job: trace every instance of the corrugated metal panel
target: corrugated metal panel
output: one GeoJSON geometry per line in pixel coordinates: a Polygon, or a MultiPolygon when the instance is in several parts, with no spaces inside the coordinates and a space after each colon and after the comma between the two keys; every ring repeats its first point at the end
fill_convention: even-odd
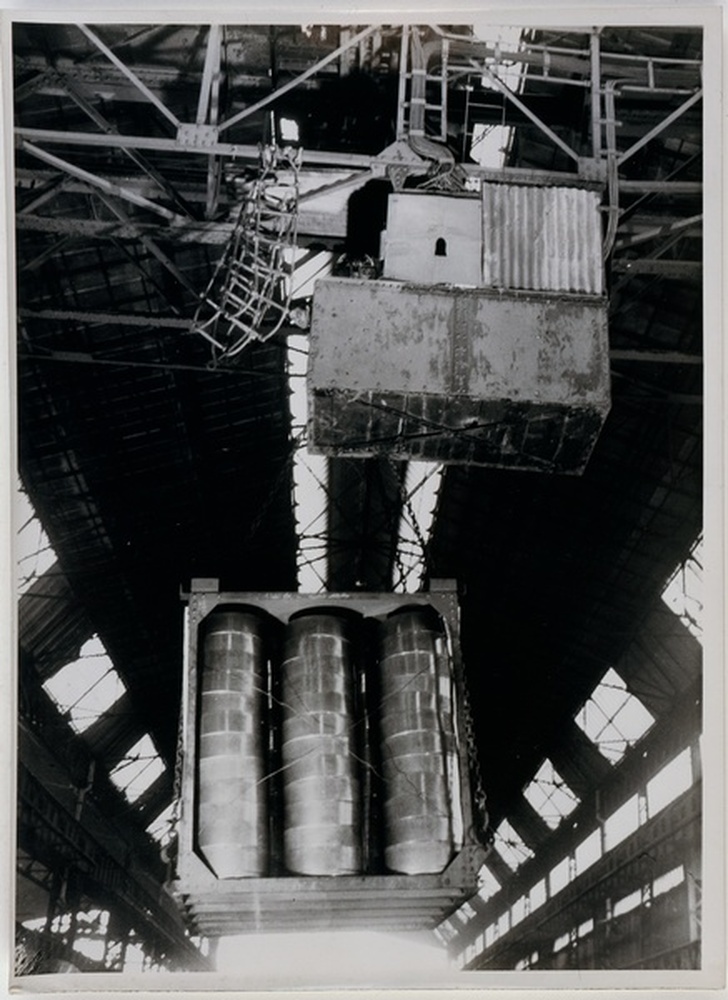
{"type": "Polygon", "coordinates": [[[486,286],[513,289],[603,294],[603,281],[599,196],[593,191],[563,187],[546,187],[500,184],[483,184],[483,281],[486,286]]]}

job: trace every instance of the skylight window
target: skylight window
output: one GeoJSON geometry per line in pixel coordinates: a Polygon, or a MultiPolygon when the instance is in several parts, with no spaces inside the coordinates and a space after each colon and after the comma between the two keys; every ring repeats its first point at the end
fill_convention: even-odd
{"type": "Polygon", "coordinates": [[[510,868],[514,871],[522,864],[534,856],[534,852],[528,847],[507,820],[503,820],[495,833],[494,846],[497,852],[510,868]]]}
{"type": "Polygon", "coordinates": [[[476,916],[476,912],[470,903],[466,902],[454,913],[450,919],[455,919],[464,926],[474,917],[476,916]]]}
{"type": "Polygon", "coordinates": [[[640,826],[639,795],[634,795],[607,818],[604,824],[605,850],[610,850],[624,840],[640,826]]]}
{"type": "Polygon", "coordinates": [[[555,895],[569,884],[571,877],[571,867],[570,858],[567,856],[552,869],[549,875],[549,888],[551,896],[555,895]]]}
{"type": "Polygon", "coordinates": [[[451,917],[442,922],[436,929],[437,936],[440,937],[444,944],[447,945],[457,937],[458,933],[458,929],[453,925],[451,917]]]}
{"type": "Polygon", "coordinates": [[[25,491],[19,486],[17,491],[15,517],[18,526],[16,539],[17,545],[17,569],[18,591],[21,595],[27,591],[36,579],[42,576],[56,561],[56,556],[49,539],[25,491]]]}
{"type": "Polygon", "coordinates": [[[661,769],[647,784],[646,788],[649,817],[652,817],[690,788],[693,782],[693,773],[690,748],[686,748],[661,769]]]}
{"type": "Polygon", "coordinates": [[[510,915],[511,917],[511,926],[514,927],[524,919],[526,915],[526,897],[521,895],[511,907],[510,915]]]}
{"type": "Polygon", "coordinates": [[[697,542],[688,558],[677,570],[668,582],[662,594],[662,599],[680,618],[696,639],[702,640],[703,598],[703,541],[702,536],[697,542]]]}
{"type": "Polygon", "coordinates": [[[165,767],[155,748],[150,736],[146,734],[136,743],[110,773],[110,778],[119,790],[123,792],[130,803],[134,803],[164,771],[165,767]]]}
{"type": "Polygon", "coordinates": [[[547,897],[546,878],[540,880],[531,888],[528,894],[529,908],[530,913],[534,912],[546,902],[547,897]]]}
{"type": "Polygon", "coordinates": [[[497,893],[502,886],[487,865],[483,865],[478,874],[478,879],[479,887],[478,896],[485,902],[497,893]]]}
{"type": "Polygon", "coordinates": [[[159,814],[151,824],[147,828],[147,833],[152,837],[163,847],[167,845],[171,839],[174,820],[174,805],[172,802],[163,812],[159,814]]]}
{"type": "Polygon", "coordinates": [[[103,962],[106,951],[106,938],[110,917],[109,911],[96,909],[77,914],[76,937],[74,943],[74,949],[88,958],[99,963],[103,962]]]}
{"type": "Polygon", "coordinates": [[[558,827],[562,820],[574,810],[580,801],[554,767],[551,761],[546,759],[523,794],[526,799],[551,829],[558,827]]]}
{"type": "Polygon", "coordinates": [[[655,879],[652,885],[652,897],[654,898],[667,892],[683,883],[685,878],[684,866],[680,865],[674,869],[655,879]]]}
{"type": "Polygon", "coordinates": [[[67,664],[43,684],[44,688],[56,703],[61,713],[69,716],[71,726],[78,733],[82,733],[103,715],[107,713],[126,691],[123,683],[98,636],[94,636],[85,643],[77,660],[67,664]]]}
{"type": "Polygon", "coordinates": [[[298,143],[300,138],[298,124],[294,119],[281,118],[278,123],[281,139],[287,143],[298,143]]]}
{"type": "Polygon", "coordinates": [[[639,700],[627,690],[625,683],[616,671],[610,668],[576,717],[576,722],[609,761],[614,764],[621,760],[627,749],[639,740],[655,722],[654,718],[639,700]]]}
{"type": "Polygon", "coordinates": [[[579,876],[593,864],[600,859],[602,853],[601,842],[601,833],[599,829],[596,829],[579,844],[575,850],[574,854],[576,875],[579,876]]]}
{"type": "MultiPolygon", "coordinates": [[[[516,94],[522,89],[523,79],[523,64],[509,57],[509,52],[517,52],[522,34],[522,28],[483,26],[474,24],[474,34],[494,46],[495,54],[487,59],[485,63],[487,70],[498,80],[516,94]]],[[[481,166],[488,168],[498,168],[505,165],[508,151],[513,137],[514,129],[504,124],[498,124],[475,122],[472,131],[470,154],[481,166]]],[[[481,76],[481,85],[487,89],[497,89],[497,85],[493,84],[488,74],[481,76]]]]}
{"type": "Polygon", "coordinates": [[[641,905],[642,899],[642,889],[638,889],[619,900],[614,907],[613,916],[617,917],[627,913],[641,905]]]}
{"type": "Polygon", "coordinates": [[[561,935],[554,941],[553,950],[555,953],[560,951],[569,945],[571,938],[570,932],[566,932],[561,935]]]}

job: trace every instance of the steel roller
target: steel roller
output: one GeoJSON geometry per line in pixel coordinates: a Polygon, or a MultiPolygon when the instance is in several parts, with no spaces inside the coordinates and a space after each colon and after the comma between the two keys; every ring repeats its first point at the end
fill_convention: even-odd
{"type": "Polygon", "coordinates": [[[292,617],[286,629],[284,656],[281,670],[284,855],[286,867],[292,872],[308,875],[342,875],[359,873],[362,868],[360,791],[355,744],[354,672],[348,618],[335,612],[310,610],[292,617]]]}
{"type": "Polygon", "coordinates": [[[454,809],[451,760],[454,743],[452,684],[449,659],[445,655],[445,636],[439,619],[428,609],[417,606],[398,609],[383,622],[381,633],[379,725],[382,743],[382,764],[384,783],[384,861],[390,870],[407,874],[438,873],[446,867],[457,847],[453,819],[454,809]]]}
{"type": "Polygon", "coordinates": [[[201,647],[197,793],[197,841],[201,852],[218,878],[260,876],[266,873],[268,862],[268,822],[266,778],[267,762],[266,706],[267,664],[264,646],[262,618],[242,609],[213,610],[204,624],[201,647]]]}

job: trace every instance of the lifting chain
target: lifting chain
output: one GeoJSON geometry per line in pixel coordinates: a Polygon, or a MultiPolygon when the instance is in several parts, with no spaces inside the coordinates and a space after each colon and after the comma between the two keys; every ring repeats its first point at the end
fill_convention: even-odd
{"type": "Polygon", "coordinates": [[[173,880],[178,847],[179,825],[181,819],[184,754],[183,738],[184,734],[184,707],[181,703],[179,713],[177,733],[177,741],[174,766],[173,785],[172,813],[170,821],[170,836],[167,848],[162,856],[166,855],[168,881],[173,880]]]}
{"type": "Polygon", "coordinates": [[[476,841],[485,844],[489,819],[487,809],[487,800],[484,787],[474,727],[472,708],[464,667],[461,662],[461,675],[462,683],[460,692],[465,745],[469,766],[470,782],[473,800],[473,834],[476,841]]]}
{"type": "MultiPolygon", "coordinates": [[[[469,765],[469,777],[473,801],[473,836],[476,841],[485,844],[488,824],[487,800],[484,787],[474,727],[472,709],[464,667],[461,661],[460,667],[461,685],[460,696],[461,712],[464,728],[463,736],[469,765]]],[[[430,568],[426,542],[423,536],[412,504],[412,500],[406,489],[406,483],[401,464],[390,458],[389,462],[398,481],[403,504],[410,519],[415,536],[421,550],[424,573],[430,568]]],[[[398,567],[404,580],[403,567],[398,567]]]]}

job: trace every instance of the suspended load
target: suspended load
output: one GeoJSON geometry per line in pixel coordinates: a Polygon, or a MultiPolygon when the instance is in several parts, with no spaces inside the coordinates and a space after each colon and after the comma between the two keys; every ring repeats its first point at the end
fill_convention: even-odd
{"type": "Polygon", "coordinates": [[[207,936],[273,929],[347,927],[415,929],[435,926],[477,890],[477,876],[486,854],[480,839],[486,822],[462,734],[466,732],[457,596],[453,585],[445,582],[422,595],[346,594],[322,595],[221,593],[215,580],[194,580],[189,600],[181,755],[181,793],[176,881],[172,885],[196,931],[207,936]]]}
{"type": "Polygon", "coordinates": [[[314,452],[336,455],[392,457],[562,473],[583,472],[611,405],[606,298],[604,294],[599,193],[586,188],[484,183],[480,195],[404,191],[389,195],[387,228],[382,237],[382,279],[322,278],[315,285],[311,322],[309,366],[309,445],[314,452]]]}

